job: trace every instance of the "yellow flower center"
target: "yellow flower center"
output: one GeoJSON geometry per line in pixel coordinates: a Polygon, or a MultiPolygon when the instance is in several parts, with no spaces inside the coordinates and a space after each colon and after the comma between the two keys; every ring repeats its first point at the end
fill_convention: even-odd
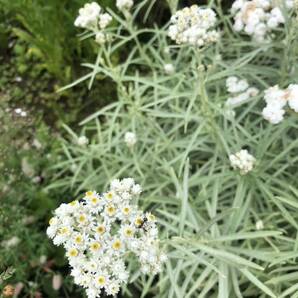
{"type": "Polygon", "coordinates": [[[126,228],[124,232],[124,233],[126,237],[130,237],[133,236],[134,233],[132,229],[130,228],[126,228]]]}
{"type": "Polygon", "coordinates": [[[148,221],[150,221],[151,222],[156,220],[156,218],[153,214],[149,213],[147,216],[148,221]]]}
{"type": "Polygon", "coordinates": [[[71,206],[77,206],[75,205],[79,202],[76,200],[73,201],[68,204],[71,206]]]}
{"type": "Polygon", "coordinates": [[[109,205],[108,207],[107,205],[107,212],[109,216],[111,216],[115,214],[116,210],[114,206],[113,205],[109,205]]]}
{"type": "Polygon", "coordinates": [[[115,240],[112,246],[114,250],[119,250],[121,248],[122,244],[120,240],[115,240]]]}
{"type": "Polygon", "coordinates": [[[83,242],[83,239],[81,235],[79,235],[75,237],[75,243],[80,244],[83,242]]]}
{"type": "Polygon", "coordinates": [[[110,200],[113,199],[113,193],[112,192],[109,192],[106,194],[106,198],[110,200]]]}
{"type": "Polygon", "coordinates": [[[96,228],[96,232],[100,234],[104,234],[106,229],[105,228],[103,225],[101,225],[96,228]]]}
{"type": "Polygon", "coordinates": [[[56,220],[56,218],[52,217],[49,221],[50,226],[51,225],[55,224],[56,220]]]}
{"type": "Polygon", "coordinates": [[[74,257],[76,257],[78,254],[78,250],[74,248],[72,249],[70,249],[69,252],[69,256],[74,257]]]}
{"type": "Polygon", "coordinates": [[[135,225],[137,226],[141,226],[143,223],[143,219],[141,217],[137,217],[135,221],[135,225]]]}
{"type": "Polygon", "coordinates": [[[122,211],[124,213],[122,214],[128,215],[130,212],[130,208],[128,207],[124,207],[122,211]]]}
{"type": "Polygon", "coordinates": [[[97,280],[97,281],[99,285],[104,285],[106,280],[104,276],[99,276],[97,280]]]}
{"type": "Polygon", "coordinates": [[[84,214],[80,214],[82,215],[79,215],[78,220],[80,223],[84,223],[86,220],[86,216],[84,214]]]}
{"type": "Polygon", "coordinates": [[[67,227],[63,227],[59,229],[59,233],[64,235],[69,233],[69,229],[67,227]]]}
{"type": "Polygon", "coordinates": [[[89,197],[93,195],[93,191],[88,191],[84,194],[88,197],[89,197]]]}
{"type": "Polygon", "coordinates": [[[92,197],[91,200],[92,204],[96,205],[99,201],[100,200],[96,197],[92,197]]]}
{"type": "Polygon", "coordinates": [[[93,242],[90,247],[92,249],[90,250],[97,251],[101,248],[101,244],[98,242],[93,242]]]}

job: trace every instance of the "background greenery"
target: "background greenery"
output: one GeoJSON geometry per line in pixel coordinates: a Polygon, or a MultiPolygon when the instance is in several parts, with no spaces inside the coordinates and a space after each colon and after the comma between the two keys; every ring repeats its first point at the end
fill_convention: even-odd
{"type": "Polygon", "coordinates": [[[142,277],[136,273],[128,287],[123,289],[121,297],[220,297],[297,297],[297,201],[298,197],[297,168],[297,115],[293,113],[277,126],[273,126],[263,120],[260,113],[264,105],[261,94],[235,110],[235,119],[223,109],[226,98],[225,79],[232,74],[246,79],[261,90],[277,83],[284,87],[291,83],[297,83],[297,21],[294,16],[288,20],[284,31],[278,32],[275,41],[269,44],[257,44],[233,32],[228,9],[231,3],[216,1],[208,1],[217,10],[222,37],[220,42],[202,52],[186,47],[176,47],[168,40],[164,27],[174,9],[199,1],[140,1],[139,5],[146,3],[134,20],[134,27],[127,24],[123,16],[113,6],[113,1],[98,1],[98,3],[111,9],[115,19],[114,43],[100,48],[90,40],[80,41],[77,35],[79,31],[72,25],[78,9],[86,1],[15,1],[1,0],[1,68],[3,75],[0,80],[1,113],[0,182],[1,187],[0,240],[5,242],[15,236],[21,239],[17,246],[8,249],[2,244],[0,250],[0,272],[6,273],[0,277],[0,286],[22,283],[24,287],[19,297],[82,297],[83,292],[72,284],[62,250],[56,248],[46,239],[45,232],[51,212],[62,202],[67,202],[79,197],[87,189],[104,190],[111,178],[133,176],[144,188],[144,193],[139,203],[144,209],[151,210],[159,216],[162,244],[168,250],[170,258],[159,278],[142,277]],[[230,169],[228,156],[244,147],[248,148],[258,161],[256,169],[248,176],[240,176],[230,169]],[[123,140],[126,131],[135,131],[139,141],[132,151],[127,148],[123,140]],[[55,291],[52,286],[52,278],[58,275],[63,277],[62,287],[55,291]],[[85,135],[91,140],[88,146],[79,146],[76,141],[79,135],[85,135]],[[164,63],[173,63],[176,71],[171,76],[164,72],[164,63]],[[20,107],[28,112],[28,117],[18,117],[13,109],[20,107]],[[263,220],[264,230],[255,230],[257,220],[263,220]],[[56,92],[60,87],[72,83],[61,92],[56,92]],[[103,58],[95,63],[98,54],[103,58]]]}

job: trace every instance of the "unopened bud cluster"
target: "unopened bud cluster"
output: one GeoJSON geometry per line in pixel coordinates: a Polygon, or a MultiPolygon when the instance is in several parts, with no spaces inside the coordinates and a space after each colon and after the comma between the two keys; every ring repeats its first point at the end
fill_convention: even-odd
{"type": "Polygon", "coordinates": [[[243,149],[238,152],[234,154],[231,154],[229,157],[231,165],[235,170],[239,170],[241,175],[245,175],[251,171],[253,170],[254,165],[256,161],[254,157],[250,154],[249,154],[247,150],[243,149]]]}

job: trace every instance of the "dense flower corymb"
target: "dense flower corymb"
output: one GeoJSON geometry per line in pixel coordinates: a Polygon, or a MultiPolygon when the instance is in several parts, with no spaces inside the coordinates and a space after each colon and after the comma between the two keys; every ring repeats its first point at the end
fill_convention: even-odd
{"type": "Polygon", "coordinates": [[[229,156],[230,162],[233,169],[237,169],[240,170],[240,174],[243,175],[247,174],[248,172],[252,171],[253,168],[256,160],[255,159],[251,154],[249,154],[247,150],[243,149],[236,153],[229,156]]]}
{"type": "Polygon", "coordinates": [[[296,112],[298,112],[298,84],[291,84],[285,89],[280,89],[277,85],[269,88],[265,91],[264,100],[266,101],[266,105],[262,112],[263,117],[268,121],[273,124],[277,124],[281,122],[284,118],[286,104],[287,105],[296,112]]]}
{"type": "MultiPolygon", "coordinates": [[[[247,34],[253,37],[253,39],[259,42],[270,40],[270,35],[272,31],[280,25],[285,23],[285,19],[282,13],[281,8],[277,5],[278,1],[270,0],[235,0],[232,6],[231,11],[234,16],[234,29],[237,31],[243,31],[247,34]]],[[[290,8],[294,5],[292,0],[288,0],[283,2],[286,8],[290,8]]]]}
{"type": "Polygon", "coordinates": [[[185,8],[176,12],[171,18],[171,24],[169,28],[168,34],[171,39],[176,41],[177,44],[188,44],[193,45],[198,47],[202,47],[217,40],[219,36],[218,32],[211,29],[215,26],[216,20],[216,15],[212,9],[206,8],[206,9],[198,7],[197,5],[193,5],[193,6],[185,8]]]}
{"type": "Polygon", "coordinates": [[[91,2],[93,3],[86,3],[83,8],[79,8],[79,15],[76,19],[74,24],[76,25],[74,26],[85,28],[91,30],[97,28],[99,16],[101,11],[101,7],[95,2],[91,2]]]}
{"type": "Polygon", "coordinates": [[[228,91],[232,96],[227,99],[226,104],[229,107],[233,107],[238,105],[248,100],[249,98],[257,95],[259,91],[257,88],[253,87],[249,87],[247,80],[243,79],[242,80],[234,76],[232,76],[227,78],[226,82],[226,86],[228,91]]]}
{"type": "Polygon", "coordinates": [[[95,2],[91,2],[93,3],[88,3],[84,5],[84,7],[79,10],[79,15],[76,19],[74,23],[75,26],[87,29],[94,32],[96,42],[100,44],[105,42],[107,38],[107,35],[103,31],[110,23],[112,21],[112,17],[107,13],[102,13],[102,8],[95,2]]]}
{"type": "Polygon", "coordinates": [[[100,297],[103,292],[109,295],[115,295],[119,292],[121,284],[127,282],[129,275],[125,264],[127,253],[132,252],[137,256],[141,264],[141,272],[156,274],[161,271],[162,264],[166,259],[166,255],[160,252],[158,245],[158,233],[155,216],[150,213],[144,213],[133,203],[133,199],[141,193],[141,188],[131,177],[121,180],[112,180],[109,191],[100,195],[94,191],[88,191],[82,201],[74,201],[68,204],[63,204],[55,210],[55,215],[50,221],[50,225],[47,230],[47,234],[53,241],[55,245],[61,245],[65,247],[69,263],[72,268],[71,274],[74,278],[75,283],[85,288],[88,298],[100,297]]]}

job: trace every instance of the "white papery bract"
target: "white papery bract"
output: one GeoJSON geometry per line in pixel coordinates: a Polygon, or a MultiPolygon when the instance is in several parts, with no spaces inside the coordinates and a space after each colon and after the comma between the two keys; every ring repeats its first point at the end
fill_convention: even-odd
{"type": "Polygon", "coordinates": [[[120,10],[125,11],[123,10],[129,11],[132,7],[134,4],[133,0],[117,0],[116,3],[117,8],[120,10]]]}
{"type": "Polygon", "coordinates": [[[251,154],[249,154],[247,150],[243,149],[238,152],[229,156],[230,162],[233,169],[237,169],[240,170],[240,174],[243,175],[247,174],[248,172],[252,171],[253,168],[256,160],[255,159],[251,154]]]}
{"type": "MultiPolygon", "coordinates": [[[[285,23],[285,19],[282,13],[281,7],[278,6],[278,1],[272,0],[236,0],[233,4],[231,10],[234,17],[234,29],[239,32],[242,31],[251,36],[255,41],[262,42],[270,40],[272,31],[281,25],[285,23]]],[[[285,8],[291,8],[293,5],[292,1],[285,1],[285,8]]]]}
{"type": "Polygon", "coordinates": [[[54,212],[54,216],[50,221],[47,233],[55,245],[63,245],[66,250],[66,255],[72,268],[71,273],[75,283],[85,288],[88,298],[97,298],[104,292],[108,295],[115,295],[119,292],[121,284],[126,283],[129,277],[125,262],[129,252],[134,253],[139,259],[142,273],[158,274],[161,270],[162,266],[166,259],[166,255],[160,251],[159,246],[158,233],[155,216],[150,213],[143,213],[133,202],[135,197],[141,193],[141,187],[132,178],[120,179],[113,180],[108,192],[100,194],[94,191],[88,191],[82,200],[60,205],[54,212]]]}
{"type": "Polygon", "coordinates": [[[104,43],[107,39],[106,33],[102,31],[109,25],[112,20],[112,17],[107,13],[102,13],[102,8],[95,2],[91,2],[93,3],[88,3],[84,5],[84,7],[79,10],[79,15],[74,22],[75,26],[79,27],[84,28],[91,31],[95,34],[95,38],[96,42],[100,44],[104,43]]]}
{"type": "Polygon", "coordinates": [[[211,28],[215,27],[216,19],[216,14],[212,9],[208,8],[201,8],[194,4],[193,6],[185,8],[176,12],[171,18],[171,24],[169,28],[168,34],[171,39],[176,41],[177,44],[187,44],[192,45],[198,47],[202,47],[208,44],[216,41],[219,37],[219,33],[211,28]]]}
{"type": "Polygon", "coordinates": [[[246,101],[251,97],[256,96],[259,92],[258,88],[253,87],[249,87],[247,80],[243,79],[242,80],[237,77],[233,76],[227,78],[226,82],[226,86],[228,91],[232,96],[227,99],[226,104],[227,107],[231,108],[240,104],[246,101]]]}
{"type": "Polygon", "coordinates": [[[277,124],[281,122],[284,118],[286,104],[287,105],[296,112],[298,112],[298,84],[291,84],[285,89],[280,89],[277,85],[269,88],[264,92],[264,99],[267,105],[265,107],[262,112],[263,117],[268,121],[273,124],[277,124]]]}

